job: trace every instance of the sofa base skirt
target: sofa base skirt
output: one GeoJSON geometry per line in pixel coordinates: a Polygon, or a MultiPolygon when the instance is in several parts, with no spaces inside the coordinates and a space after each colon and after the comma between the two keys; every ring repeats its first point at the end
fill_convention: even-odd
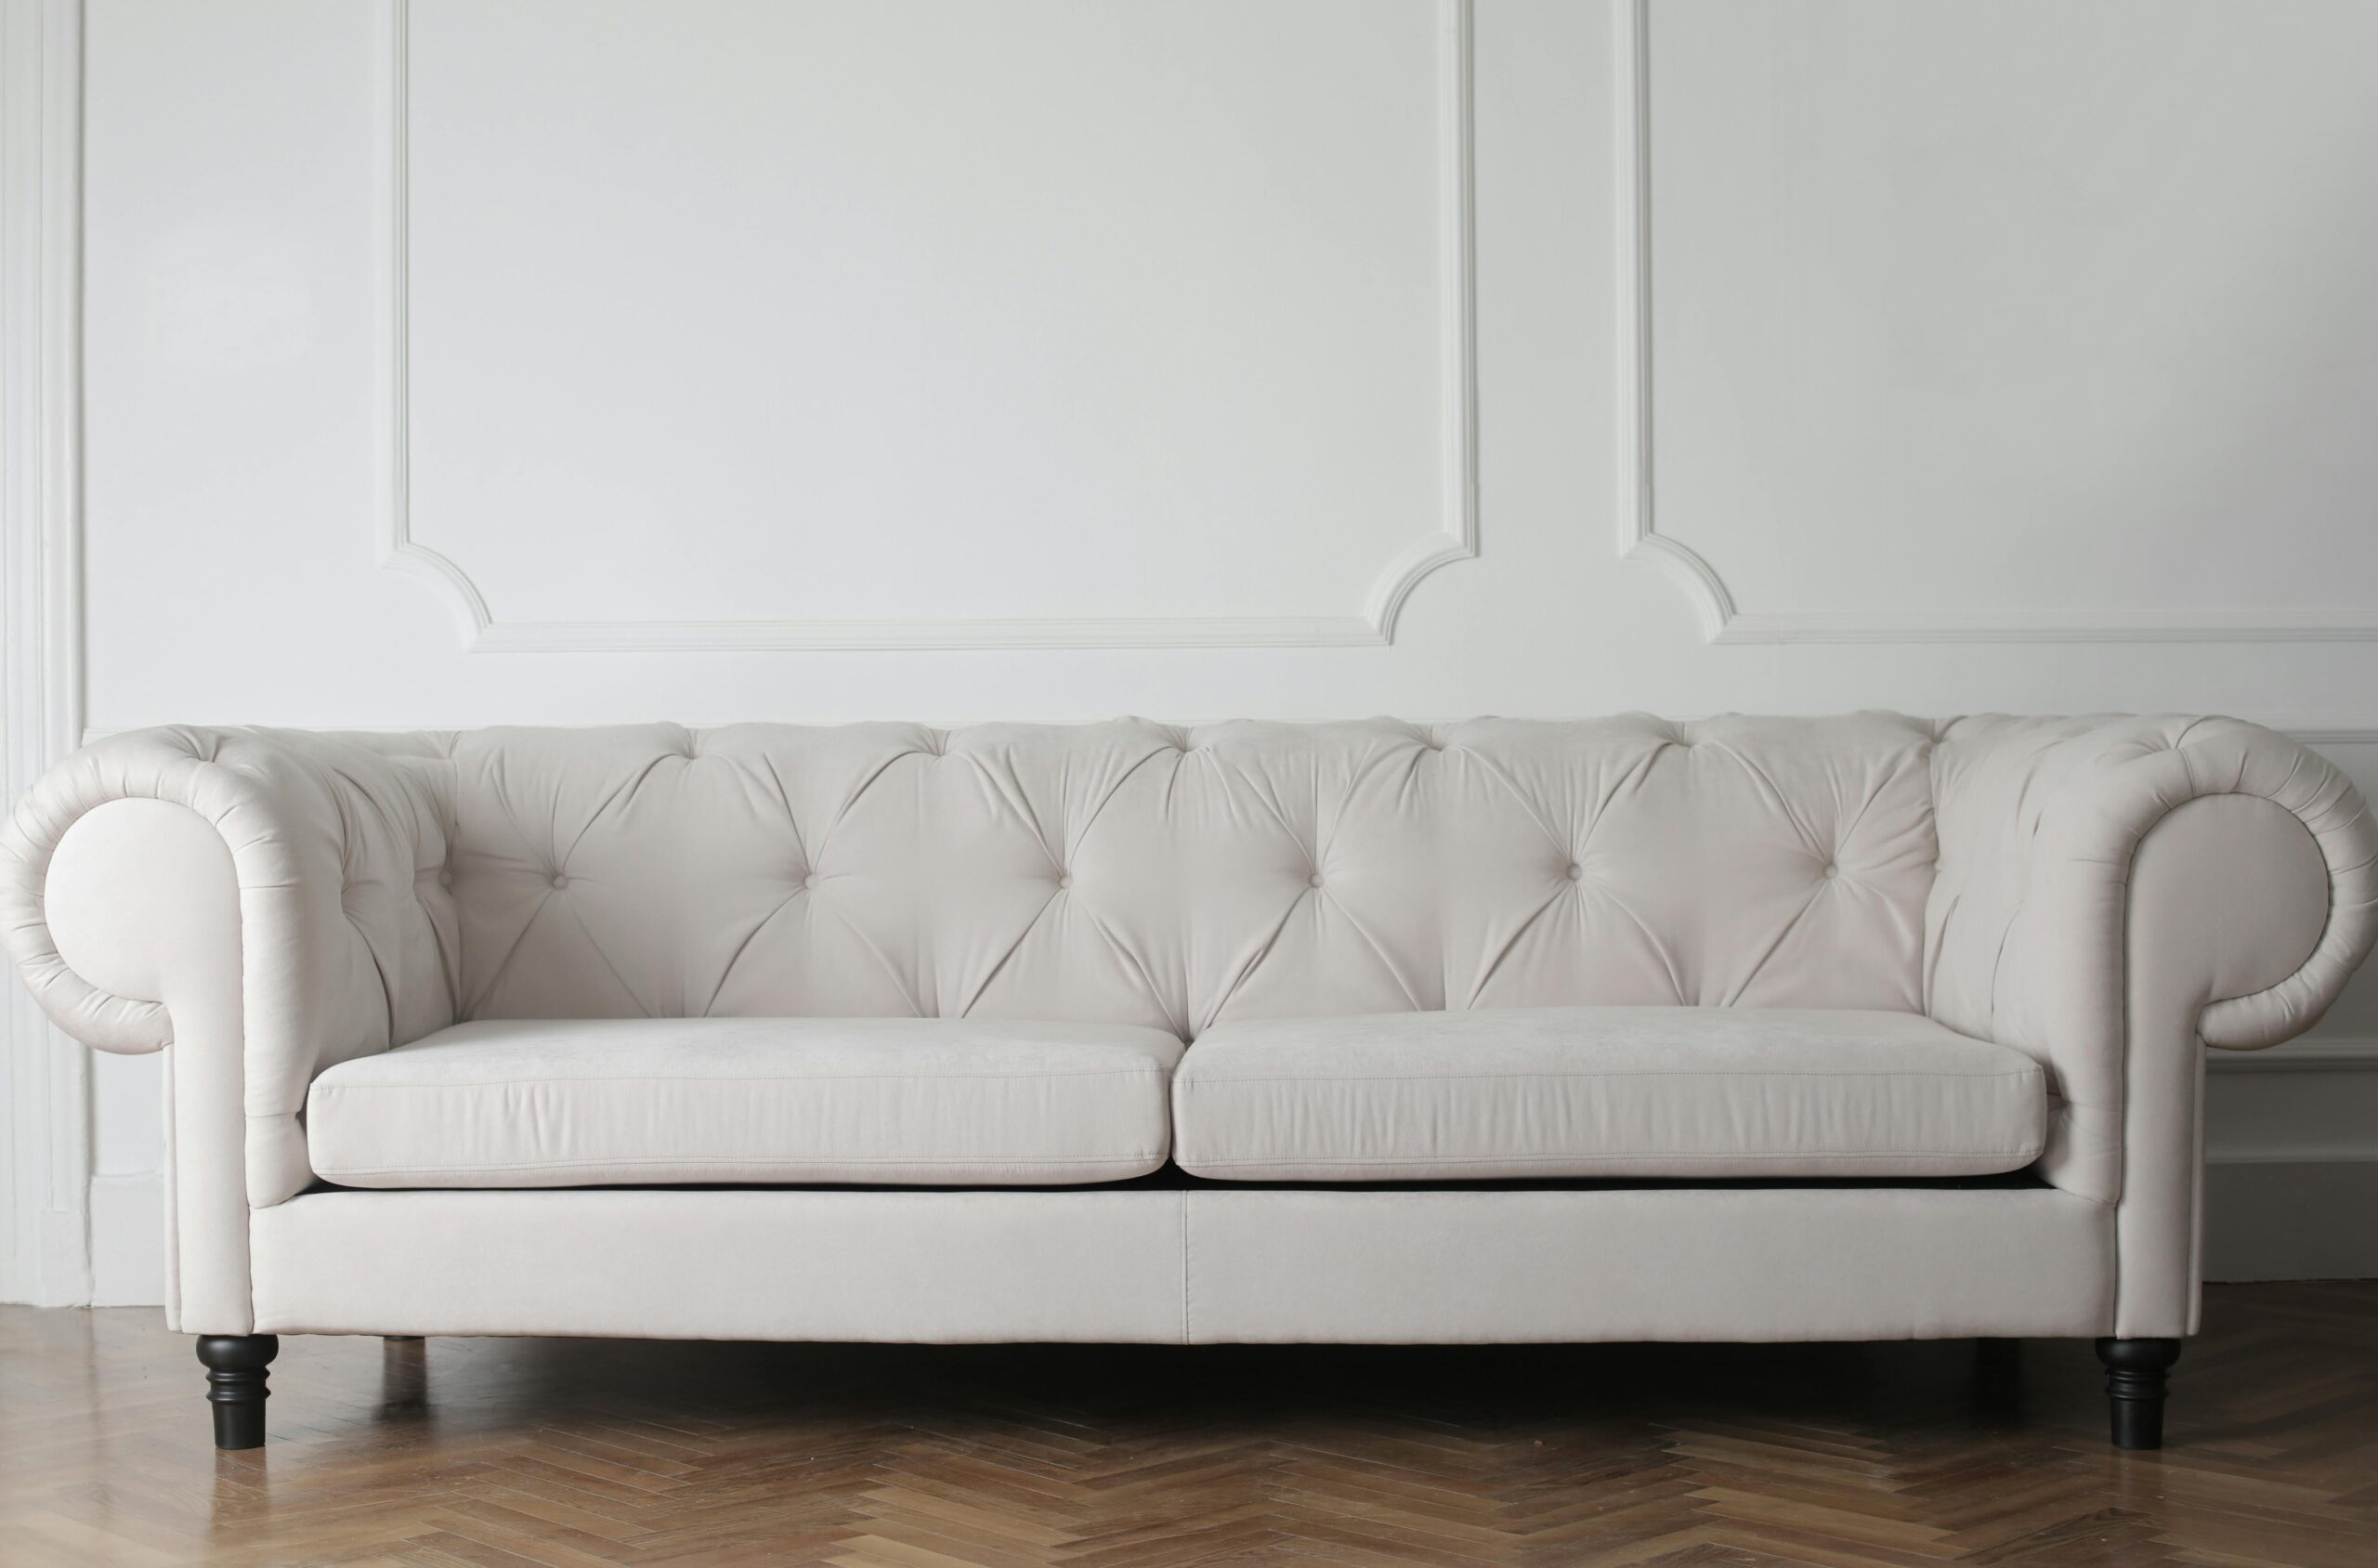
{"type": "Polygon", "coordinates": [[[2110,1209],[2047,1187],[1607,1187],[1504,1189],[1131,1188],[1026,1192],[779,1189],[615,1189],[309,1193],[252,1215],[255,1332],[891,1341],[1512,1343],[1610,1340],[1794,1340],[2106,1335],[2112,1331],[2114,1252],[2110,1209]]]}

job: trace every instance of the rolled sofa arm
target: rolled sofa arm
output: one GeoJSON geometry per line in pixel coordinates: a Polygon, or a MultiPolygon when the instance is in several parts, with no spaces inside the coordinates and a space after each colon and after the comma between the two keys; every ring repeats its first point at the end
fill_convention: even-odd
{"type": "Polygon", "coordinates": [[[246,1210],[286,1200],[312,1179],[296,1115],[320,1067],[442,1028],[454,1018],[454,908],[439,879],[449,843],[435,775],[448,764],[441,738],[174,728],[124,733],[82,750],[45,777],[0,829],[0,937],[44,1011],[70,1036],[104,1050],[138,1052],[176,1045],[168,1063],[169,1320],[202,1332],[247,1332],[246,1210]]]}
{"type": "Polygon", "coordinates": [[[2228,718],[2119,717],[2069,719],[1969,718],[1944,725],[1934,752],[1934,796],[1941,862],[1927,913],[1926,1009],[1951,1028],[2018,1047],[2047,1065],[2058,1098],[2040,1172],[2055,1184],[2115,1206],[2120,1261],[2116,1333],[2172,1336],[2194,1330],[2202,1151],[2202,1039],[2233,1049],[2271,1046],[2317,1023],[2378,937],[2378,827],[2352,785],[2328,762],[2272,731],[2228,718]]]}

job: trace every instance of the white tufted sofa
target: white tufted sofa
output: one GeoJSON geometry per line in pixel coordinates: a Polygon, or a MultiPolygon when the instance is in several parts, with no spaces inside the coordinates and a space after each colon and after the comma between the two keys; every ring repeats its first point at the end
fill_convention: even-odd
{"type": "Polygon", "coordinates": [[[63,1029],[103,1050],[169,1052],[168,1323],[201,1335],[222,1443],[261,1442],[264,1368],[280,1332],[1187,1342],[2100,1337],[2122,1443],[2157,1441],[2163,1370],[2197,1320],[2202,1051],[2274,1044],[2316,1021],[2372,943],[2378,835],[2352,787],[2316,755],[2250,724],[2199,718],[1916,719],[1286,724],[514,729],[393,736],[174,727],[110,738],[57,768],[0,833],[0,919],[24,979],[63,1029]]]}

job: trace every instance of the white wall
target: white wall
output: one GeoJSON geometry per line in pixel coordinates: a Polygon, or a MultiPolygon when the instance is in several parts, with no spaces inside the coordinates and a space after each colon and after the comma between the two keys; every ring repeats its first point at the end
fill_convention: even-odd
{"type": "MultiPolygon", "coordinates": [[[[81,700],[93,728],[178,721],[389,726],[536,721],[1521,713],[2155,709],[2233,712],[2306,735],[2378,793],[2378,295],[2374,295],[2377,9],[2354,0],[1651,1],[1444,0],[426,0],[338,7],[238,0],[1,0],[18,14],[84,15],[81,700]]],[[[2291,1071],[2219,1071],[2213,1081],[2215,1271],[2378,1270],[2378,984],[2362,984],[2291,1071]]],[[[118,1300],[153,1288],[154,1062],[98,1073],[95,1289],[118,1300]]]]}

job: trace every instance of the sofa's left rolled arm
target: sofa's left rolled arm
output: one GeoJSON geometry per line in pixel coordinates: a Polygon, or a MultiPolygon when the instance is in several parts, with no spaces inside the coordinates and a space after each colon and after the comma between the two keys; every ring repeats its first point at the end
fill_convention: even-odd
{"type": "Polygon", "coordinates": [[[179,1316],[203,1332],[244,1333],[246,1209],[285,1200],[311,1180],[297,1110],[320,1066],[425,1034],[452,1021],[453,906],[439,882],[448,840],[436,783],[444,758],[439,738],[361,738],[271,731],[172,728],[125,733],[84,749],[39,781],[0,828],[0,938],[42,1009],[75,1039],[115,1052],[176,1048],[168,1066],[179,1316]]]}
{"type": "MultiPolygon", "coordinates": [[[[100,1050],[138,1052],[171,1044],[176,1027],[163,998],[129,992],[78,969],[61,949],[50,906],[56,860],[78,828],[102,809],[131,801],[183,809],[208,827],[229,856],[237,886],[249,1034],[308,1036],[303,1054],[333,1060],[432,1030],[452,1021],[451,906],[437,881],[447,857],[447,834],[435,780],[444,763],[441,737],[368,738],[291,731],[174,727],[128,732],[84,748],[44,777],[0,826],[0,938],[43,1010],[70,1035],[100,1050]]],[[[82,921],[84,954],[120,943],[153,943],[172,933],[139,915],[147,897],[138,866],[78,861],[76,876],[114,878],[107,887],[76,887],[77,906],[102,915],[82,921]]],[[[114,975],[144,975],[140,960],[125,970],[85,957],[114,975]]]]}
{"type": "MultiPolygon", "coordinates": [[[[165,891],[172,879],[150,874],[132,856],[111,852],[127,839],[158,834],[160,846],[192,847],[192,824],[211,836],[229,873],[236,920],[237,872],[230,860],[232,835],[268,842],[255,792],[234,777],[213,774],[195,742],[187,750],[138,734],[86,748],[44,777],[0,827],[0,936],[30,992],[52,1021],[75,1039],[98,1049],[131,1054],[160,1050],[173,1041],[174,1026],[157,973],[152,895],[165,891]],[[53,922],[52,869],[62,871],[59,908],[53,922]],[[61,937],[76,949],[79,965],[60,950],[61,937]]],[[[188,910],[187,921],[210,923],[223,912],[200,907],[188,910]]],[[[228,961],[239,963],[236,926],[228,961]]]]}

